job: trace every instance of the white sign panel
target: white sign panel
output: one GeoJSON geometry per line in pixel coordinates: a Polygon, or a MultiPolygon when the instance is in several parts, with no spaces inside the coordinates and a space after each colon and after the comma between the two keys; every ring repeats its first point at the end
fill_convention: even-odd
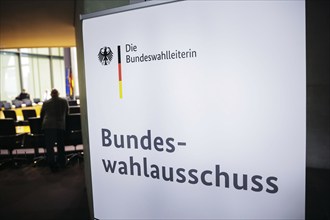
{"type": "Polygon", "coordinates": [[[94,213],[95,219],[304,219],[305,193],[306,72],[305,67],[305,1],[181,1],[90,18],[83,20],[83,31],[90,151],[94,213]]]}

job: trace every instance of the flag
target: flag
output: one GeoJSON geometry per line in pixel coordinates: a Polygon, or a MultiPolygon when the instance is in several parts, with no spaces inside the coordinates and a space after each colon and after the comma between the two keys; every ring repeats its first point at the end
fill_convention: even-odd
{"type": "Polygon", "coordinates": [[[71,68],[67,68],[66,71],[66,95],[71,97],[74,96],[74,81],[72,72],[71,68]]]}
{"type": "Polygon", "coordinates": [[[73,75],[70,67],[69,79],[70,87],[70,96],[74,96],[74,82],[73,75]]]}

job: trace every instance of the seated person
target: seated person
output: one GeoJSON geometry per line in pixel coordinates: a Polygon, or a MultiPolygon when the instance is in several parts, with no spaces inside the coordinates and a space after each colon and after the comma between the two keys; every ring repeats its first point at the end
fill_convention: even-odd
{"type": "Polygon", "coordinates": [[[30,95],[27,93],[25,89],[23,89],[21,93],[16,97],[17,100],[30,99],[30,95]]]}

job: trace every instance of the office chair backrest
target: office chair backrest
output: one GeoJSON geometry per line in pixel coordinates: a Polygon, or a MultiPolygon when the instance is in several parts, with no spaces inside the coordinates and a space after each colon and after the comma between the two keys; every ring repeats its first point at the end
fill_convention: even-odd
{"type": "Polygon", "coordinates": [[[41,101],[40,98],[35,98],[34,97],[33,102],[37,104],[41,101]]]}
{"type": "Polygon", "coordinates": [[[75,114],[80,113],[80,106],[70,106],[69,109],[69,114],[75,114]]]}
{"type": "Polygon", "coordinates": [[[12,104],[17,108],[18,108],[22,107],[23,101],[19,100],[12,100],[12,104]]]}
{"type": "Polygon", "coordinates": [[[4,108],[7,110],[11,109],[12,107],[11,103],[7,102],[4,103],[4,108]]]}
{"type": "Polygon", "coordinates": [[[81,130],[81,125],[80,114],[71,114],[67,116],[66,125],[66,130],[69,131],[74,131],[81,130]]]}
{"type": "Polygon", "coordinates": [[[29,99],[24,99],[22,100],[23,104],[25,104],[27,106],[32,106],[32,101],[29,99]]]}
{"type": "Polygon", "coordinates": [[[77,105],[77,100],[68,100],[68,105],[71,106],[77,106],[78,104],[77,105]]]}
{"type": "Polygon", "coordinates": [[[15,111],[13,110],[5,110],[3,111],[5,118],[11,118],[15,121],[17,121],[17,116],[15,111]]]}
{"type": "Polygon", "coordinates": [[[24,120],[27,120],[31,117],[35,117],[37,116],[36,113],[35,109],[22,109],[23,116],[24,120]]]}
{"type": "Polygon", "coordinates": [[[2,136],[15,135],[16,133],[15,123],[13,119],[11,118],[6,118],[4,119],[0,119],[0,136],[2,136]]]}
{"type": "Polygon", "coordinates": [[[42,122],[41,118],[35,117],[29,117],[28,119],[30,128],[30,132],[33,134],[42,134],[42,122]]]}

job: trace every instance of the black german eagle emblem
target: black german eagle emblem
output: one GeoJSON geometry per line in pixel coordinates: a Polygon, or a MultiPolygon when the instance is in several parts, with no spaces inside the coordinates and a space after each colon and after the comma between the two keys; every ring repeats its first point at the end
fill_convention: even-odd
{"type": "Polygon", "coordinates": [[[113,53],[110,47],[102,47],[99,52],[98,54],[98,58],[102,65],[109,65],[113,57],[113,53]]]}

